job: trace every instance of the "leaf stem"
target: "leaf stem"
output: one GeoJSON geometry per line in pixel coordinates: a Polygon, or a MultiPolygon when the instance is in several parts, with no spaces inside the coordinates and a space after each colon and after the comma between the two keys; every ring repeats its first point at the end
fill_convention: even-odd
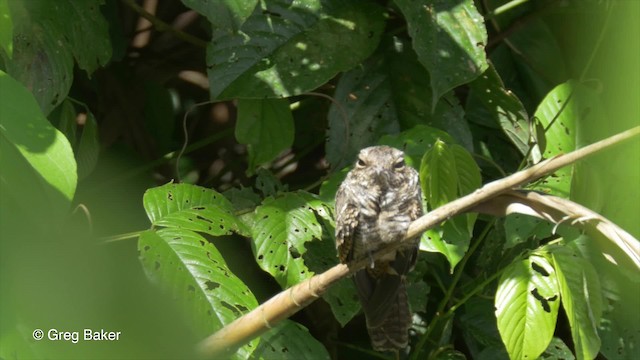
{"type": "Polygon", "coordinates": [[[100,241],[104,244],[130,239],[139,237],[139,235],[144,231],[135,231],[133,232],[127,233],[109,236],[101,238],[100,241]]]}

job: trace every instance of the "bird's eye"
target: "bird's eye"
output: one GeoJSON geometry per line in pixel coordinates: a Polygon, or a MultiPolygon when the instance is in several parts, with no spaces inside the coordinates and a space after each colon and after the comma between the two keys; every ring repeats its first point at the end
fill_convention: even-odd
{"type": "Polygon", "coordinates": [[[401,169],[405,167],[405,163],[404,159],[403,159],[399,161],[394,164],[394,168],[399,170],[400,169],[401,169]]]}
{"type": "Polygon", "coordinates": [[[356,164],[357,164],[358,167],[364,167],[366,164],[364,160],[360,159],[358,159],[356,164]]]}

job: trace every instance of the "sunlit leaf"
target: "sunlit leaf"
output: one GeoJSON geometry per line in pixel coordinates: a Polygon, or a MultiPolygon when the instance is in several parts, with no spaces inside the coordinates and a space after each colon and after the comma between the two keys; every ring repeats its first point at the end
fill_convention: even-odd
{"type": "Polygon", "coordinates": [[[275,0],[258,7],[244,23],[237,34],[231,34],[227,31],[215,31],[207,52],[207,62],[212,99],[287,97],[313,90],[340,72],[351,68],[371,54],[377,45],[384,26],[382,9],[372,3],[331,0],[327,1],[312,0],[304,3],[275,0]]]}
{"type": "Polygon", "coordinates": [[[406,19],[415,50],[421,63],[428,69],[431,76],[431,86],[433,90],[432,101],[433,106],[441,96],[458,86],[470,82],[484,72],[487,67],[485,48],[487,41],[487,35],[482,16],[475,7],[474,1],[470,0],[458,1],[454,4],[449,1],[439,0],[431,0],[424,2],[414,2],[407,0],[396,0],[395,2],[401,10],[406,19]]]}
{"type": "Polygon", "coordinates": [[[560,294],[556,277],[557,273],[546,258],[532,254],[530,258],[512,263],[504,272],[500,278],[495,298],[495,306],[499,332],[506,347],[511,359],[534,359],[544,352],[551,340],[554,333],[560,300],[560,294]]]}
{"type": "Polygon", "coordinates": [[[188,184],[176,184],[171,183],[147,190],[143,199],[144,208],[153,225],[198,231],[218,236],[229,234],[233,232],[248,236],[249,231],[246,227],[234,214],[233,205],[222,195],[214,190],[188,184]]]}
{"type": "MultiPolygon", "coordinates": [[[[139,256],[147,277],[170,295],[189,319],[196,334],[201,337],[208,336],[259,305],[247,286],[233,274],[216,248],[203,237],[190,230],[170,228],[155,231],[150,230],[142,233],[138,243],[139,256]]],[[[245,359],[254,350],[258,340],[254,340],[239,349],[235,356],[240,359],[245,359]]]]}
{"type": "Polygon", "coordinates": [[[20,203],[29,204],[30,197],[35,195],[22,192],[37,192],[38,196],[47,200],[51,206],[47,211],[52,211],[57,215],[66,212],[75,193],[77,182],[76,164],[70,144],[64,135],[49,123],[40,110],[33,96],[26,88],[4,72],[0,71],[0,130],[0,138],[4,147],[11,148],[10,153],[2,150],[3,164],[2,182],[11,190],[10,194],[21,199],[20,203]],[[15,166],[26,171],[30,168],[34,173],[9,171],[15,166]],[[33,188],[24,188],[31,180],[33,188]],[[20,153],[11,157],[15,152],[20,153]]]}
{"type": "Polygon", "coordinates": [[[600,346],[600,340],[597,330],[602,313],[602,296],[599,279],[595,268],[584,259],[579,257],[568,248],[554,248],[552,253],[553,263],[556,270],[563,307],[568,318],[571,329],[572,337],[578,359],[592,359],[597,356],[600,346]]]}
{"type": "MultiPolygon", "coordinates": [[[[449,145],[438,139],[433,147],[425,153],[420,166],[420,177],[423,194],[429,211],[471,192],[480,187],[481,183],[479,168],[465,149],[455,144],[449,145]]],[[[460,215],[446,221],[440,228],[428,230],[422,237],[420,248],[426,251],[437,251],[446,256],[453,269],[467,250],[477,214],[460,215]]]]}
{"type": "Polygon", "coordinates": [[[488,113],[492,121],[499,125],[522,155],[528,154],[531,144],[531,127],[526,110],[516,95],[511,91],[506,89],[499,75],[491,64],[484,73],[472,82],[470,84],[471,92],[470,97],[475,97],[479,102],[476,107],[482,106],[488,113]]]}
{"type": "Polygon", "coordinates": [[[258,264],[261,268],[272,275],[282,287],[286,288],[308,278],[313,275],[304,263],[302,256],[306,253],[305,243],[314,239],[318,240],[322,238],[322,229],[316,218],[316,213],[308,195],[301,192],[296,193],[290,192],[275,198],[267,198],[255,211],[255,223],[252,229],[252,248],[258,264]]]}

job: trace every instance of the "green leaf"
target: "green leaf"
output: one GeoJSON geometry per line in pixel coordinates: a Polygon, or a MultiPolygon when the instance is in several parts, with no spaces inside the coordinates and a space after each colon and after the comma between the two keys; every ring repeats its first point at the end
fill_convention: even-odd
{"type": "Polygon", "coordinates": [[[268,198],[255,210],[255,223],[252,229],[252,250],[259,266],[274,277],[283,289],[305,280],[313,275],[305,264],[302,257],[306,251],[305,244],[314,239],[322,239],[322,229],[316,218],[314,210],[309,201],[309,195],[301,192],[288,192],[276,198],[268,198]]]}
{"type": "MultiPolygon", "coordinates": [[[[335,225],[332,217],[325,212],[317,214],[321,216],[320,224],[322,227],[322,240],[318,241],[312,241],[305,244],[306,251],[303,257],[304,263],[311,272],[318,274],[324,272],[338,263],[337,254],[335,246],[335,225]]],[[[357,315],[361,308],[352,280],[347,278],[343,278],[326,290],[328,291],[321,297],[330,305],[331,310],[335,317],[342,326],[345,326],[353,317],[357,315]]],[[[314,208],[319,209],[316,205],[314,208]]]]}
{"type": "Polygon", "coordinates": [[[484,72],[488,65],[484,49],[487,42],[487,35],[482,16],[475,7],[473,0],[464,0],[457,2],[454,7],[449,1],[441,0],[431,0],[424,2],[414,2],[407,0],[395,0],[406,19],[413,44],[419,60],[431,74],[431,86],[433,90],[432,107],[440,97],[457,86],[470,82],[484,72]]]}
{"type": "Polygon", "coordinates": [[[311,0],[303,3],[280,0],[274,0],[256,8],[252,15],[246,20],[237,34],[231,34],[227,31],[215,31],[207,51],[207,65],[212,99],[289,97],[312,90],[326,82],[340,72],[351,68],[371,54],[376,47],[384,27],[383,10],[372,3],[331,0],[327,1],[311,0]]]}
{"type": "Polygon", "coordinates": [[[282,99],[239,99],[238,104],[238,117],[235,130],[235,136],[239,143],[247,144],[249,159],[248,172],[252,173],[255,168],[275,159],[279,154],[293,144],[294,134],[294,124],[288,100],[282,99]]]}
{"type": "Polygon", "coordinates": [[[222,30],[229,29],[233,32],[237,31],[244,22],[251,14],[258,3],[258,0],[211,0],[207,1],[195,0],[181,0],[184,5],[207,17],[214,30],[222,30]]]}
{"type": "Polygon", "coordinates": [[[319,198],[327,203],[334,204],[335,202],[335,195],[339,187],[346,177],[347,174],[350,169],[350,166],[339,171],[334,172],[324,181],[322,183],[319,190],[319,198]]]}
{"type": "MultiPolygon", "coordinates": [[[[20,155],[10,159],[22,164],[11,164],[3,162],[3,167],[7,172],[9,166],[18,166],[24,169],[31,168],[34,177],[25,173],[6,173],[2,175],[3,181],[12,191],[14,196],[22,197],[21,192],[30,192],[36,189],[24,189],[24,175],[34,179],[34,185],[38,187],[38,196],[42,196],[49,202],[51,207],[49,211],[65,213],[75,193],[77,182],[76,165],[71,147],[65,136],[48,122],[40,110],[33,96],[26,88],[4,72],[0,71],[0,132],[3,145],[11,148],[11,153],[17,151],[20,155]]],[[[3,149],[2,157],[9,156],[3,149]]],[[[25,202],[31,195],[21,199],[25,202]]]]}
{"type": "Polygon", "coordinates": [[[472,149],[472,138],[462,108],[453,93],[446,94],[445,101],[438,102],[435,110],[432,114],[431,93],[428,73],[417,60],[416,56],[408,44],[394,37],[392,41],[385,41],[378,53],[361,66],[342,75],[334,95],[335,101],[330,108],[328,135],[326,145],[328,161],[336,168],[341,168],[353,160],[360,149],[373,144],[382,136],[396,133],[401,127],[410,128],[419,125],[429,125],[445,131],[466,147],[472,149]]]}
{"type": "Polygon", "coordinates": [[[513,247],[530,239],[537,241],[537,242],[550,236],[554,225],[546,221],[530,216],[519,214],[510,214],[505,217],[504,226],[506,241],[504,245],[504,249],[508,249],[513,247]]]}
{"type": "Polygon", "coordinates": [[[288,191],[288,186],[280,182],[280,181],[273,173],[266,169],[262,168],[258,168],[256,172],[257,174],[255,184],[256,189],[260,191],[264,197],[274,196],[281,192],[288,191]]]}
{"type": "Polygon", "coordinates": [[[382,135],[398,133],[400,129],[396,106],[392,98],[389,78],[385,72],[379,70],[385,66],[384,58],[376,57],[363,65],[342,75],[336,89],[334,97],[341,105],[332,104],[328,116],[329,125],[325,147],[327,160],[331,165],[333,169],[340,169],[353,161],[361,149],[375,144],[382,135]]]}
{"type": "Polygon", "coordinates": [[[435,209],[457,198],[458,192],[457,180],[458,176],[454,153],[447,144],[441,140],[437,140],[431,149],[425,153],[420,166],[420,175],[422,191],[425,198],[430,209],[435,209]]]}
{"type": "Polygon", "coordinates": [[[438,139],[450,144],[455,142],[453,138],[447,133],[441,130],[428,126],[422,125],[418,125],[410,129],[394,135],[386,135],[381,138],[378,144],[391,146],[400,149],[404,151],[407,164],[418,169],[424,155],[435,144],[438,139]]]}
{"type": "Polygon", "coordinates": [[[148,217],[154,226],[160,226],[191,230],[205,233],[216,236],[229,234],[233,232],[246,236],[250,233],[246,227],[234,214],[233,205],[222,195],[214,190],[188,184],[176,184],[171,183],[147,190],[144,195],[143,200],[144,207],[148,217]]]}
{"type": "Polygon", "coordinates": [[[97,68],[106,64],[111,58],[111,47],[107,24],[100,11],[100,1],[78,1],[62,0],[58,1],[32,0],[9,2],[11,14],[14,24],[14,41],[13,55],[10,60],[5,58],[7,72],[31,90],[44,113],[47,114],[67,97],[73,78],[73,58],[77,61],[79,67],[90,74],[97,68]]]}
{"type": "MultiPolygon", "coordinates": [[[[551,91],[539,105],[534,115],[545,129],[545,149],[541,149],[542,157],[546,159],[575,150],[575,126],[578,117],[589,111],[590,104],[581,102],[576,82],[570,81],[557,86],[551,91]]],[[[533,189],[565,198],[569,198],[572,168],[567,166],[557,171],[552,175],[528,187],[533,189]]]]}
{"type": "Polygon", "coordinates": [[[477,354],[486,349],[494,349],[495,352],[499,352],[502,356],[495,356],[494,359],[508,359],[507,353],[498,331],[496,318],[494,314],[494,306],[493,301],[486,299],[482,299],[479,297],[475,297],[468,300],[464,306],[464,311],[459,319],[466,341],[469,346],[474,359],[477,358],[477,354]]]}
{"type": "Polygon", "coordinates": [[[514,55],[521,79],[524,79],[523,83],[527,85],[529,94],[541,95],[546,93],[555,85],[567,80],[569,76],[566,69],[564,52],[550,28],[541,18],[532,18],[524,27],[510,34],[508,38],[509,46],[514,55]]]}
{"type": "Polygon", "coordinates": [[[560,300],[560,296],[555,271],[546,258],[533,254],[530,258],[512,263],[504,272],[500,278],[495,298],[495,306],[499,332],[511,359],[534,359],[544,352],[552,339],[556,324],[560,300]]]}
{"type": "Polygon", "coordinates": [[[527,113],[523,105],[514,93],[506,89],[499,75],[491,64],[482,75],[469,84],[471,89],[468,102],[471,102],[475,100],[479,102],[479,106],[483,107],[487,111],[489,118],[499,125],[522,155],[528,154],[531,140],[531,127],[527,113]]]}
{"type": "Polygon", "coordinates": [[[290,320],[285,320],[275,328],[262,335],[260,343],[253,353],[251,358],[268,360],[293,359],[291,360],[304,359],[330,359],[327,349],[317,340],[309,334],[308,330],[302,325],[290,320]]]}
{"type": "MultiPolygon", "coordinates": [[[[258,306],[256,299],[247,286],[231,272],[218,250],[202,236],[189,230],[172,228],[167,228],[156,231],[149,230],[141,233],[138,244],[139,257],[148,278],[171,296],[177,303],[180,309],[187,315],[196,334],[200,337],[206,336],[220,329],[225,325],[258,306]]],[[[246,359],[258,343],[256,339],[239,349],[235,358],[246,359]]]]}
{"type": "Polygon", "coordinates": [[[573,342],[575,347],[576,355],[579,360],[596,358],[600,348],[600,340],[597,330],[602,313],[602,295],[598,276],[594,267],[567,247],[556,247],[552,252],[553,263],[556,270],[563,307],[570,323],[573,342]]]}
{"type": "MultiPolygon", "coordinates": [[[[422,190],[428,209],[432,210],[479,188],[481,184],[481,178],[479,168],[469,153],[459,145],[449,145],[438,139],[433,147],[425,153],[420,166],[420,174],[422,190]]],[[[468,248],[477,214],[466,214],[457,216],[448,220],[438,229],[431,229],[423,234],[420,247],[422,250],[439,252],[446,256],[453,270],[468,248]]]]}
{"type": "Polygon", "coordinates": [[[560,338],[554,337],[545,351],[540,357],[540,360],[574,360],[575,358],[571,350],[560,338]]]}
{"type": "Polygon", "coordinates": [[[9,10],[8,0],[0,0],[0,47],[6,54],[9,59],[12,57],[13,49],[13,23],[10,11],[9,10]]]}

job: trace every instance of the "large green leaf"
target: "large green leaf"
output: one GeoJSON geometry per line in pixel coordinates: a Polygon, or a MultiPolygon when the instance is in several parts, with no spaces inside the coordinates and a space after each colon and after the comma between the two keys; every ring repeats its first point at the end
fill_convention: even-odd
{"type": "Polygon", "coordinates": [[[568,74],[566,69],[563,50],[549,27],[541,18],[532,18],[526,25],[510,34],[506,41],[513,55],[520,77],[525,80],[521,82],[527,87],[527,92],[534,96],[540,96],[546,93],[554,86],[568,80],[568,74]]]}
{"type": "Polygon", "coordinates": [[[598,276],[594,267],[567,247],[556,248],[552,251],[553,264],[556,270],[563,307],[570,323],[573,342],[575,347],[576,355],[579,360],[586,359],[592,359],[596,357],[600,348],[600,340],[597,330],[602,313],[602,295],[598,276]]]}
{"type": "MultiPolygon", "coordinates": [[[[140,235],[138,246],[140,260],[148,277],[170,295],[178,304],[181,310],[187,315],[196,334],[201,337],[211,334],[257,306],[257,301],[247,286],[230,271],[221,255],[213,245],[200,235],[190,230],[170,228],[155,231],[147,230],[140,235]]],[[[236,354],[236,358],[245,360],[256,347],[257,339],[240,348],[236,354]]]]}
{"type": "Polygon", "coordinates": [[[422,125],[418,125],[410,129],[394,135],[386,135],[381,138],[378,144],[391,146],[400,149],[404,151],[407,164],[419,170],[421,162],[425,153],[433,147],[437,140],[441,140],[449,144],[455,143],[454,139],[447,133],[441,130],[428,126],[422,125]]]}
{"type": "Polygon", "coordinates": [[[450,93],[436,105],[435,111],[432,112],[431,91],[428,72],[422,67],[408,43],[394,37],[393,41],[385,41],[378,53],[361,66],[346,73],[340,78],[334,96],[335,100],[329,111],[329,127],[326,145],[327,159],[335,168],[340,168],[352,161],[359,150],[366,146],[375,144],[381,136],[393,134],[401,128],[412,128],[418,125],[429,125],[445,131],[468,149],[472,149],[472,137],[462,109],[456,97],[450,93]]]}
{"type": "Polygon", "coordinates": [[[237,34],[231,34],[227,31],[215,31],[206,55],[212,99],[283,97],[300,94],[316,88],[340,72],[351,68],[370,55],[377,46],[384,25],[383,10],[372,3],[333,0],[325,1],[316,0],[304,1],[275,0],[262,3],[244,23],[237,34]]]}
{"type": "Polygon", "coordinates": [[[293,145],[294,135],[294,124],[288,100],[283,99],[240,99],[237,104],[238,110],[238,117],[235,130],[235,136],[239,143],[247,144],[249,159],[248,172],[252,173],[255,168],[272,160],[283,151],[293,145]]]}
{"type": "Polygon", "coordinates": [[[340,169],[354,160],[360,149],[373,145],[382,135],[397,133],[400,129],[396,106],[392,99],[392,95],[389,78],[386,72],[381,70],[386,64],[383,58],[377,57],[366,62],[363,66],[343,74],[337,86],[334,96],[340,105],[332,104],[328,115],[329,125],[326,143],[325,147],[328,161],[334,169],[340,169]]]}
{"type": "Polygon", "coordinates": [[[306,251],[305,242],[322,239],[322,229],[316,217],[316,211],[324,211],[319,200],[313,200],[311,195],[303,192],[288,192],[276,198],[267,198],[255,211],[255,222],[252,228],[252,246],[258,265],[264,270],[273,276],[283,288],[292,286],[313,275],[304,262],[302,256],[306,251]]]}
{"type": "MultiPolygon", "coordinates": [[[[534,115],[545,129],[545,148],[539,150],[543,158],[549,158],[575,150],[575,122],[580,113],[585,110],[582,106],[589,105],[578,102],[575,88],[577,83],[571,81],[558,86],[549,93],[539,105],[534,115]]],[[[568,198],[571,184],[571,167],[566,167],[557,171],[552,175],[534,184],[531,188],[562,197],[568,198]]],[[[533,158],[536,162],[541,159],[533,158]]]]}
{"type": "MultiPolygon", "coordinates": [[[[423,194],[428,209],[432,210],[479,188],[481,184],[481,178],[479,168],[469,153],[459,145],[448,145],[439,139],[430,150],[423,157],[420,168],[420,177],[423,194]]],[[[420,248],[426,251],[434,251],[442,253],[448,259],[452,269],[456,266],[468,248],[477,214],[467,214],[458,216],[448,220],[439,229],[430,229],[423,235],[420,248]]]]}
{"type": "Polygon", "coordinates": [[[176,184],[170,183],[165,185],[147,190],[144,195],[143,202],[147,215],[154,226],[159,226],[186,229],[202,232],[216,236],[229,234],[233,232],[248,236],[250,232],[246,227],[234,214],[233,205],[222,195],[214,190],[188,184],[176,184]]]}
{"type": "Polygon", "coordinates": [[[519,214],[510,214],[505,217],[504,222],[504,226],[506,241],[504,245],[504,249],[508,249],[513,247],[528,240],[532,240],[538,242],[550,236],[554,226],[553,224],[535,217],[519,214]]]}
{"type": "Polygon", "coordinates": [[[299,324],[289,320],[285,320],[275,328],[262,335],[260,343],[253,353],[251,358],[267,360],[274,359],[272,360],[290,359],[294,360],[301,359],[330,359],[327,349],[309,333],[305,327],[299,324]]]}
{"type": "Polygon", "coordinates": [[[50,206],[47,210],[56,215],[66,212],[75,193],[77,182],[76,164],[69,141],[45,119],[33,96],[26,88],[4,72],[0,71],[0,140],[4,149],[1,153],[3,166],[2,181],[11,195],[21,199],[19,203],[29,204],[32,195],[46,201],[50,206]]]}
{"type": "Polygon", "coordinates": [[[9,60],[5,55],[6,71],[32,91],[44,113],[47,114],[61,102],[67,95],[73,79],[73,58],[81,68],[90,74],[97,68],[106,64],[111,58],[111,47],[107,24],[100,11],[101,1],[94,0],[80,1],[62,0],[58,1],[38,0],[12,1],[9,5],[14,26],[13,56],[9,60]]]}
{"type": "Polygon", "coordinates": [[[423,2],[418,2],[406,0],[396,0],[395,2],[401,10],[406,19],[415,50],[421,63],[428,69],[431,76],[432,98],[432,107],[440,97],[457,86],[470,82],[484,72],[487,67],[486,57],[484,48],[487,43],[487,35],[482,16],[475,7],[473,0],[465,0],[453,2],[445,0],[430,0],[423,2]]]}
{"type": "Polygon", "coordinates": [[[513,262],[504,272],[500,278],[495,298],[495,306],[499,332],[506,347],[511,359],[535,359],[543,353],[549,344],[553,336],[557,318],[560,299],[556,272],[547,259],[541,256],[532,255],[529,259],[513,262]]]}
{"type": "Polygon", "coordinates": [[[207,17],[214,30],[226,30],[237,31],[244,22],[251,14],[258,3],[258,0],[211,0],[207,1],[195,0],[181,0],[184,4],[201,14],[207,17]]]}
{"type": "Polygon", "coordinates": [[[488,114],[490,119],[500,126],[522,155],[528,154],[531,141],[531,127],[527,113],[523,105],[514,93],[506,89],[499,75],[491,64],[484,73],[470,84],[471,92],[469,96],[469,102],[477,101],[476,105],[485,109],[488,114]]]}

